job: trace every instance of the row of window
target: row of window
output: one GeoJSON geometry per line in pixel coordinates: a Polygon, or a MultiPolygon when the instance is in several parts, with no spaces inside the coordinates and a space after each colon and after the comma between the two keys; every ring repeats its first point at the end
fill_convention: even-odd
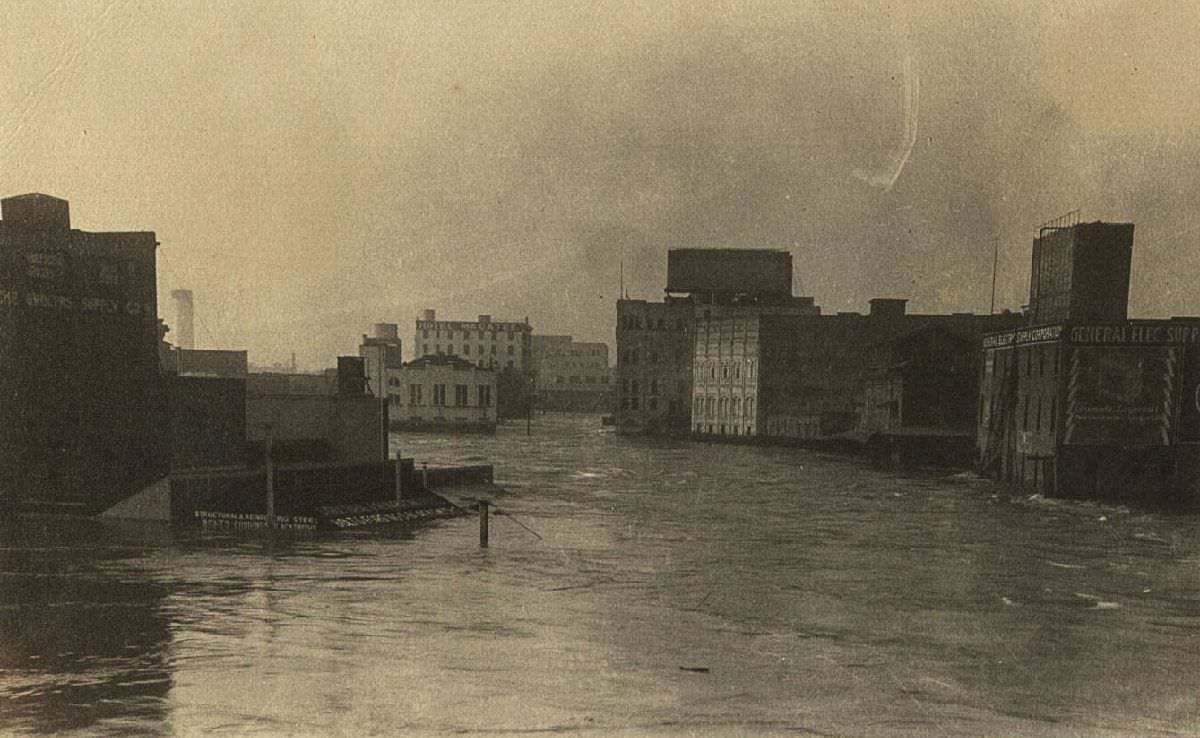
{"type": "Polygon", "coordinates": [[[698,382],[706,377],[710,379],[726,379],[741,379],[743,374],[742,367],[744,363],[746,367],[745,374],[747,379],[754,379],[756,363],[751,360],[743,361],[700,361],[695,368],[695,375],[698,382]]]}
{"type": "MultiPolygon", "coordinates": [[[[471,406],[470,400],[470,385],[462,384],[455,384],[454,389],[454,401],[453,406],[460,407],[471,406]]],[[[447,384],[432,384],[431,389],[431,405],[437,407],[447,406],[447,384]]],[[[492,402],[492,385],[476,385],[476,407],[490,407],[492,402]]],[[[419,384],[409,384],[409,406],[424,406],[425,390],[425,385],[419,384]]],[[[391,403],[395,405],[401,404],[401,395],[393,394],[390,398],[391,403]]]]}
{"type": "MultiPolygon", "coordinates": [[[[494,336],[498,338],[500,332],[494,329],[490,331],[481,330],[477,331],[479,340],[491,340],[494,336]]],[[[462,340],[472,340],[472,331],[467,330],[460,331],[462,340]]],[[[454,330],[447,329],[445,338],[453,340],[456,338],[454,330]]],[[[510,330],[505,333],[507,340],[511,342],[514,340],[514,332],[510,330]]],[[[435,338],[442,338],[443,331],[438,328],[433,331],[435,338]]],[[[422,329],[422,338],[427,339],[430,337],[430,330],[426,329],[422,329]]]]}
{"type": "Polygon", "coordinates": [[[694,431],[701,434],[740,435],[754,435],[754,426],[750,425],[742,426],[721,424],[717,425],[711,424],[697,424],[694,431]]]}
{"type": "MultiPolygon", "coordinates": [[[[640,398],[636,395],[624,396],[621,399],[621,409],[626,410],[637,410],[641,409],[640,398]]],[[[654,397],[650,397],[646,399],[645,406],[645,410],[653,411],[658,409],[658,398],[654,397]]]]}
{"type": "MultiPolygon", "coordinates": [[[[620,355],[620,362],[627,365],[638,364],[642,354],[640,348],[630,348],[622,351],[620,355]]],[[[656,364],[660,362],[660,353],[656,350],[648,350],[645,354],[647,363],[656,364]]],[[[677,348],[674,353],[676,362],[680,361],[683,357],[683,351],[677,348]]]]}
{"type": "MultiPolygon", "coordinates": [[[[1056,427],[1057,409],[1057,396],[1051,396],[1047,404],[1041,396],[1025,396],[1018,402],[1021,422],[1020,430],[1032,430],[1039,433],[1043,427],[1043,415],[1046,416],[1045,425],[1048,431],[1053,433],[1056,427]]],[[[988,409],[988,430],[994,430],[1001,425],[1002,417],[1005,411],[1002,407],[997,407],[997,397],[993,396],[989,398],[980,397],[980,414],[988,409]]]]}
{"type": "MultiPolygon", "coordinates": [[[[695,397],[694,402],[694,412],[697,417],[703,416],[710,417],[738,417],[742,416],[743,404],[742,398],[734,397],[695,397]]],[[[745,416],[754,416],[755,402],[754,398],[746,398],[744,402],[745,416]]]]}
{"type": "MultiPolygon", "coordinates": [[[[434,353],[439,354],[457,355],[454,345],[447,345],[444,352],[442,345],[438,344],[434,347],[434,353]]],[[[471,344],[462,344],[462,355],[467,356],[471,355],[471,344]]],[[[430,345],[426,343],[422,347],[422,351],[423,355],[430,355],[430,345]]],[[[483,345],[476,346],[476,354],[481,356],[485,354],[483,345]]],[[[513,346],[507,346],[507,355],[514,356],[515,352],[513,346]]],[[[497,354],[495,345],[490,345],[490,355],[497,354]]]]}
{"type": "MultiPolygon", "coordinates": [[[[606,384],[610,383],[607,376],[598,377],[592,376],[586,376],[582,377],[573,375],[569,377],[569,383],[574,384],[582,384],[580,383],[593,384],[599,383],[606,384]]],[[[562,376],[555,376],[555,384],[561,384],[568,383],[566,377],[562,376]]]]}
{"type": "MultiPolygon", "coordinates": [[[[1058,346],[1053,344],[1038,346],[1031,346],[1016,348],[1010,355],[1009,361],[1014,363],[1018,372],[1023,372],[1024,377],[1041,376],[1046,376],[1048,368],[1054,376],[1061,372],[1060,361],[1062,357],[1058,346]]],[[[992,362],[986,361],[984,369],[985,373],[994,371],[992,362]]],[[[1005,355],[999,354],[1000,358],[1005,355]]]]}
{"type": "MultiPolygon", "coordinates": [[[[652,318],[648,317],[644,319],[640,316],[632,315],[626,315],[621,322],[621,327],[628,329],[667,330],[671,329],[671,324],[667,319],[661,318],[652,318]]],[[[674,322],[674,330],[682,331],[684,328],[684,322],[682,318],[677,318],[674,322]]]]}

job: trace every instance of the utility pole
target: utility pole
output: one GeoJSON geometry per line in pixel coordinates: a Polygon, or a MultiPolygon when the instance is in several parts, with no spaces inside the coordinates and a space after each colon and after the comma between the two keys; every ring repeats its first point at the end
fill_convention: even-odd
{"type": "Polygon", "coordinates": [[[990,314],[995,314],[995,301],[998,259],[998,238],[994,240],[994,252],[993,265],[992,282],[991,297],[990,314]]]}
{"type": "Polygon", "coordinates": [[[275,476],[273,458],[273,424],[269,423],[266,426],[266,435],[264,443],[266,483],[266,522],[268,529],[276,529],[275,498],[275,476]]]}

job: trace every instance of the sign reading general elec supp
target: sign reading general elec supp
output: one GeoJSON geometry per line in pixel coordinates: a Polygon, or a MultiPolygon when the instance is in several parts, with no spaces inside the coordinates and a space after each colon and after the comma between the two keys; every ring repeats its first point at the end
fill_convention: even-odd
{"type": "Polygon", "coordinates": [[[1069,330],[1070,342],[1077,344],[1142,345],[1186,344],[1200,343],[1200,324],[1137,323],[1088,326],[1087,325],[1071,326],[1069,330]]]}
{"type": "Polygon", "coordinates": [[[982,338],[982,348],[987,349],[1004,348],[1064,340],[1075,345],[1181,345],[1200,344],[1200,320],[1183,322],[1171,321],[1132,321],[1114,324],[1054,325],[1022,329],[987,335],[982,338]]]}

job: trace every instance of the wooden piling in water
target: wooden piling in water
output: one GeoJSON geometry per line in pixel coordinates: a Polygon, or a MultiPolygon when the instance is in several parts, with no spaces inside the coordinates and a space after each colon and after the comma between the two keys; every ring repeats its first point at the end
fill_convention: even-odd
{"type": "Polygon", "coordinates": [[[489,502],[480,500],[479,505],[479,526],[480,548],[487,548],[489,544],[489,502]]]}

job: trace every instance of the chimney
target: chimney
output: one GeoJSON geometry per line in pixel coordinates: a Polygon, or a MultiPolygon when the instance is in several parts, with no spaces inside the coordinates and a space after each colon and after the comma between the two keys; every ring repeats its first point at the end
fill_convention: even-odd
{"type": "Polygon", "coordinates": [[[43,194],[32,193],[0,199],[0,216],[6,224],[26,228],[49,231],[70,229],[69,204],[66,200],[43,194]]]}
{"type": "Polygon", "coordinates": [[[434,309],[425,309],[423,312],[423,320],[426,321],[432,322],[436,320],[436,313],[434,309]]]}
{"type": "Polygon", "coordinates": [[[373,337],[377,339],[392,340],[398,340],[399,336],[398,334],[399,328],[398,324],[388,323],[375,323],[373,326],[373,337]]]}
{"type": "Polygon", "coordinates": [[[194,336],[193,297],[192,291],[184,289],[178,289],[170,292],[175,305],[175,322],[176,344],[178,348],[191,350],[195,348],[194,336]]]}
{"type": "Polygon", "coordinates": [[[873,318],[890,319],[901,318],[905,316],[907,299],[885,298],[874,298],[869,301],[869,316],[873,318]]]}

